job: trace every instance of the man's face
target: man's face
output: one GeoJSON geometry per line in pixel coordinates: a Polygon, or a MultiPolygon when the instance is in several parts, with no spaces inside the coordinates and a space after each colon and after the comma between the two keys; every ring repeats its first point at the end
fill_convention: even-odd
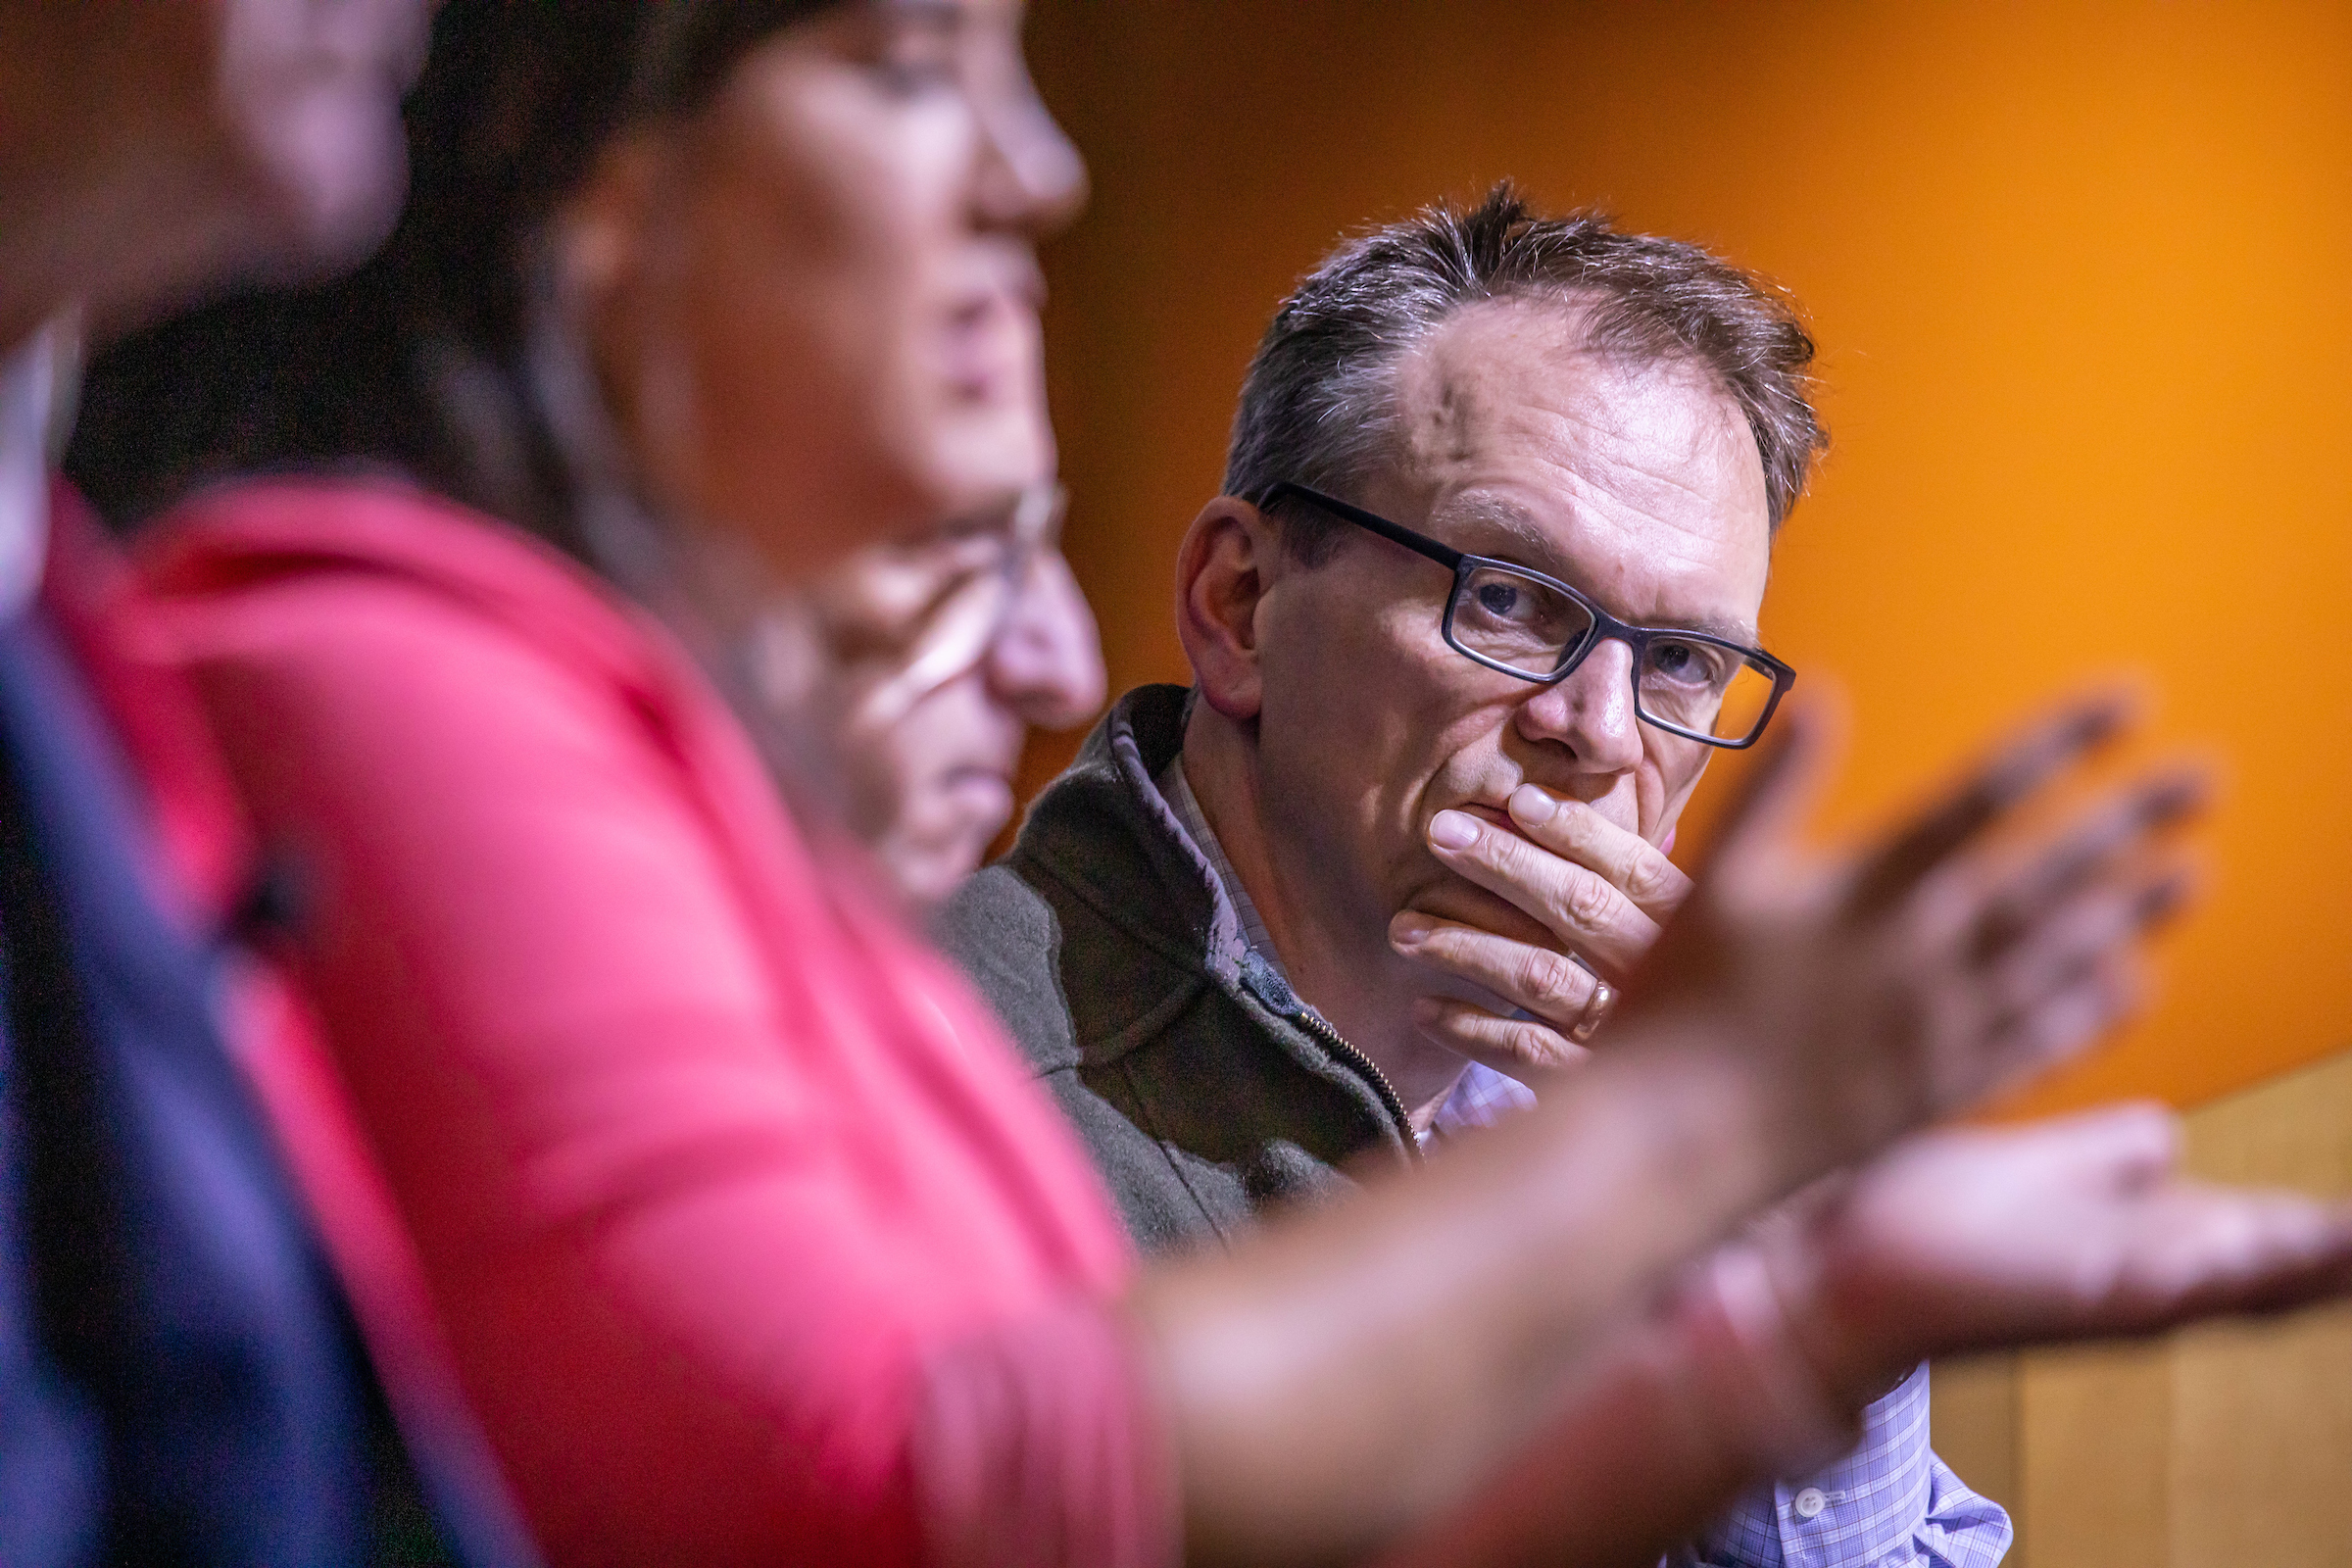
{"type": "Polygon", "coordinates": [[[193,0],[169,6],[121,0],[0,0],[0,211],[11,220],[0,238],[16,288],[41,297],[16,307],[47,311],[68,296],[81,298],[103,325],[126,325],[190,294],[253,272],[304,274],[356,260],[391,223],[401,195],[404,152],[398,99],[421,64],[431,7],[425,0],[193,0]]]}
{"type": "MultiPolygon", "coordinates": [[[[1527,917],[1438,864],[1425,843],[1430,817],[1450,807],[1508,827],[1507,799],[1524,782],[1590,805],[1613,823],[1662,844],[1712,753],[1637,720],[1628,646],[1602,643],[1564,680],[1541,686],[1479,666],[1445,644],[1440,625],[1449,580],[1439,565],[1352,527],[1329,561],[1308,568],[1286,557],[1260,607],[1262,811],[1271,835],[1305,852],[1288,858],[1324,886],[1298,889],[1322,921],[1340,920],[1384,954],[1387,920],[1404,906],[1533,938],[1527,917]]],[[[1759,453],[1735,405],[1693,369],[1628,367],[1581,348],[1577,315],[1558,306],[1511,302],[1465,310],[1399,366],[1400,453],[1388,471],[1349,499],[1465,551],[1526,564],[1576,587],[1634,624],[1699,627],[1753,643],[1769,564],[1768,506],[1759,453]]]]}
{"type": "Polygon", "coordinates": [[[259,210],[275,219],[280,241],[298,270],[346,264],[373,245],[397,212],[405,155],[398,101],[421,69],[431,14],[438,6],[414,0],[212,0],[220,19],[216,97],[222,131],[246,170],[259,210]]]}

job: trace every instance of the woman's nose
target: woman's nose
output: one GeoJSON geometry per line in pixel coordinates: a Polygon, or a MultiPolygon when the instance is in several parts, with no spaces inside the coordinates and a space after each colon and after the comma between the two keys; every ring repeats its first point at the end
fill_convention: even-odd
{"type": "Polygon", "coordinates": [[[1033,559],[1019,585],[1015,602],[989,652],[988,675],[992,691],[1027,723],[1052,730],[1073,727],[1095,714],[1104,701],[1106,680],[1095,617],[1063,556],[1049,549],[1033,559]]]}

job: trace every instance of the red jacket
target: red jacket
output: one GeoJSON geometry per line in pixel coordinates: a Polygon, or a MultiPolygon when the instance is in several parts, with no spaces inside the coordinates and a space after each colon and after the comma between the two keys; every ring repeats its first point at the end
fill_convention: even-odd
{"type": "Polygon", "coordinates": [[[263,837],[298,863],[303,914],[291,956],[414,1242],[464,1385],[552,1559],[569,1562],[1141,1561],[1171,1545],[1170,1505],[1151,1401],[1114,1307],[1133,1262],[1085,1159],[966,987],[795,832],[747,740],[669,640],[556,557],[512,533],[407,491],[274,483],[217,493],[182,510],[150,561],[172,653],[191,669],[263,837]]]}
{"type": "MultiPolygon", "coordinates": [[[[466,1549],[488,1562],[531,1560],[489,1452],[466,1409],[425,1291],[423,1276],[334,1070],[293,993],[270,964],[232,947],[220,970],[223,1036],[261,1104],[268,1126],[326,1248],[427,1494],[466,1549]]],[[[50,538],[41,589],[44,610],[100,708],[144,809],[148,839],[159,858],[149,884],[167,913],[207,947],[234,923],[240,903],[260,881],[256,847],[193,690],[163,655],[156,607],[80,498],[62,482],[52,486],[50,538]]]]}

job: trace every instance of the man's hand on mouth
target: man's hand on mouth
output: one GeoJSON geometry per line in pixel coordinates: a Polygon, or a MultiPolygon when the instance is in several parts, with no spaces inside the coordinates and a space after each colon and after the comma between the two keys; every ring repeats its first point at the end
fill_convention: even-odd
{"type": "Polygon", "coordinates": [[[1553,941],[1543,945],[1409,907],[1394,918],[1389,932],[1396,952],[1499,998],[1517,1010],[1503,1013],[1453,998],[1433,996],[1416,1003],[1415,1023],[1428,1037],[1462,1055],[1523,1079],[1574,1065],[1619,986],[1689,893],[1691,882],[1662,852],[1581,802],[1560,799],[1535,785],[1523,785],[1509,798],[1509,828],[1474,810],[1442,810],[1432,819],[1427,840],[1439,861],[1532,918],[1553,941]]]}

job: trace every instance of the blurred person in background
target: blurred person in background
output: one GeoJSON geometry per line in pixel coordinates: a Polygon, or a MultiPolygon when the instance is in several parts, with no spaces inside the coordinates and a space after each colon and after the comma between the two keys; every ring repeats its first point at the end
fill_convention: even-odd
{"type": "Polygon", "coordinates": [[[1102,705],[1105,679],[1093,615],[1058,546],[1065,496],[1051,482],[1024,490],[1007,518],[944,530],[937,538],[870,547],[799,592],[781,594],[757,630],[754,685],[765,711],[804,727],[816,758],[829,760],[849,830],[867,847],[911,911],[928,911],[978,866],[1014,810],[1014,779],[1030,725],[1064,730],[1088,719],[1102,705]]]}
{"type": "MultiPolygon", "coordinates": [[[[1398,1165],[1533,1099],[1525,1085],[1572,1064],[1690,885],[1663,852],[1714,751],[1756,741],[1794,674],[1756,644],[1772,541],[1799,496],[1823,436],[1807,396],[1813,345],[1789,302],[1695,246],[1533,212],[1506,184],[1470,210],[1434,209],[1343,245],[1278,309],[1244,383],[1222,496],[1201,511],[1179,553],[1177,617],[1196,682],[1129,692],[1031,815],[1011,855],[961,889],[936,927],[944,947],[976,978],[1086,1139],[1141,1247],[1164,1251],[1239,1235],[1256,1213],[1347,1185],[1346,1163],[1398,1165]]],[[[1926,1366],[1868,1407],[1861,1446],[1831,1471],[1756,1491],[1676,1561],[1992,1564],[2008,1547],[2011,1525],[1930,1451],[1926,1366]]]]}
{"type": "MultiPolygon", "coordinates": [[[[562,100],[533,81],[514,123],[491,122],[479,95],[516,96],[516,82],[491,79],[514,57],[489,40],[530,22],[453,19],[418,139],[427,149],[418,201],[384,258],[351,281],[233,298],[154,330],[95,362],[66,468],[111,520],[136,522],[210,481],[289,468],[407,476],[526,525],[599,569],[626,580],[662,552],[615,477],[622,466],[545,256],[528,253],[547,206],[580,180],[630,68],[625,48],[638,6],[572,7],[564,28],[541,28],[534,75],[557,74],[582,90],[562,100]]],[[[1027,727],[1070,728],[1100,709],[1104,684],[1094,619],[1058,547],[1065,496],[1049,478],[1019,490],[957,478],[936,504],[974,513],[908,528],[804,582],[769,583],[757,603],[727,596],[728,677],[737,697],[762,714],[764,749],[801,808],[861,840],[913,908],[933,906],[978,863],[1013,811],[1012,783],[1027,727]]],[[[1033,302],[1041,286],[1025,247],[989,233],[961,255],[959,344],[914,343],[901,325],[872,351],[901,377],[930,373],[917,356],[966,353],[987,333],[1013,335],[1000,373],[1018,379],[1042,374],[1033,323],[989,303],[993,291],[1033,302]]],[[[1021,385],[961,420],[985,432],[996,401],[1020,411],[999,440],[960,436],[982,460],[1025,471],[1051,453],[1051,429],[1026,419],[1043,389],[1021,385]]],[[[759,418],[820,427],[843,412],[791,405],[787,387],[749,389],[759,418]]],[[[1084,172],[1065,143],[1050,136],[1023,144],[1056,166],[1040,173],[1046,188],[1077,191],[1084,172]]],[[[940,66],[905,28],[902,90],[940,66]]],[[[774,9],[749,6],[734,24],[759,32],[774,9]]],[[[814,342],[798,349],[825,358],[869,347],[814,342]]],[[[896,280],[886,268],[859,285],[878,290],[896,280]]]]}
{"type": "Polygon", "coordinates": [[[419,0],[227,0],[174,5],[9,2],[0,11],[0,1561],[19,1568],[107,1563],[303,1564],[529,1559],[457,1407],[409,1334],[397,1266],[360,1257],[347,1305],[309,1207],[330,1223],[368,1195],[332,1180],[298,1192],[280,1157],[317,1179],[343,1152],[333,1105],[286,1079],[304,1043],[265,1009],[270,993],[238,953],[233,914],[254,870],[193,696],[146,661],[155,621],[77,498],[49,474],[69,425],[82,337],[104,339],[227,286],[345,267],[380,237],[396,212],[403,174],[397,95],[420,64],[427,9],[419,0]],[[345,1317],[354,1307],[386,1361],[380,1393],[345,1317]],[[400,1413],[409,1450],[384,1423],[383,1395],[400,1413]]]}
{"type": "Polygon", "coordinates": [[[2175,1180],[2160,1119],[2010,1135],[1976,1217],[2001,1241],[1993,1275],[1973,1232],[1926,1248],[1902,1218],[1954,1175],[1946,1145],[1911,1146],[1813,1218],[1741,1250],[1706,1250],[1765,1203],[2082,1045],[2127,1005],[2140,908],[2141,782],[1996,858],[1983,841],[2117,724],[2094,703],[2033,729],[1898,832],[1849,857],[1807,856],[1791,840],[1821,732],[1796,715],[1676,922],[1630,980],[1607,1059],[1442,1165],[1208,1258],[1139,1272],[1091,1170],[975,997],[880,907],[871,879],[781,811],[759,754],[789,749],[754,687],[767,607],[866,546],[935,537],[943,518],[1004,517],[1053,471],[1037,362],[1035,241],[1074,211],[1083,172],[1028,87],[1010,6],[891,3],[515,6],[454,0],[411,114],[417,198],[379,266],[309,306],[330,330],[293,348],[370,392],[255,420],[353,430],[326,455],[345,474],[220,487],[176,512],[149,563],[263,829],[302,872],[285,937],[417,1247],[470,1394],[551,1555],[562,1561],[1327,1561],[1405,1542],[1442,1560],[1615,1560],[1690,1529],[1741,1484],[1850,1445],[1854,1412],[1926,1348],[2130,1329],[2337,1290],[2352,1241],[2343,1217],[2299,1200],[2208,1192],[2175,1180]],[[564,541],[603,584],[484,513],[564,541]]]}

